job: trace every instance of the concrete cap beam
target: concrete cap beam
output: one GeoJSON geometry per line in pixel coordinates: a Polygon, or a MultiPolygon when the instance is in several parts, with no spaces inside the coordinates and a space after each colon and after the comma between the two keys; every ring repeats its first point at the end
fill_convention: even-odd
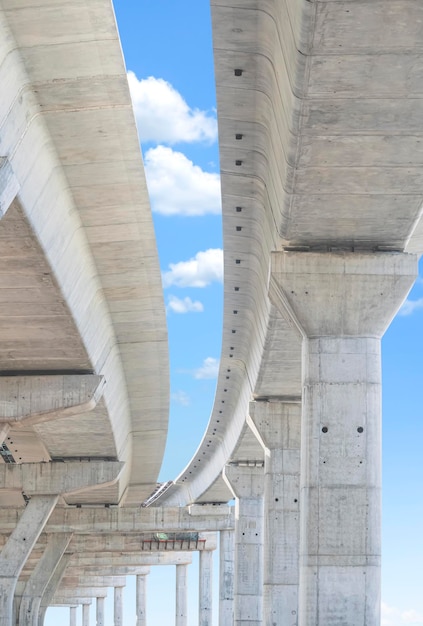
{"type": "Polygon", "coordinates": [[[20,424],[26,426],[40,423],[63,417],[82,413],[92,410],[97,404],[103,393],[105,382],[105,377],[96,375],[46,375],[44,376],[22,376],[0,377],[0,423],[8,423],[16,426],[20,424]]]}
{"type": "MultiPolygon", "coordinates": [[[[18,490],[24,492],[27,496],[59,494],[59,495],[73,493],[90,487],[113,484],[117,481],[125,463],[110,461],[94,461],[92,462],[71,462],[61,463],[57,462],[4,465],[0,466],[0,489],[18,490]]],[[[67,532],[62,528],[61,532],[67,532]]]]}

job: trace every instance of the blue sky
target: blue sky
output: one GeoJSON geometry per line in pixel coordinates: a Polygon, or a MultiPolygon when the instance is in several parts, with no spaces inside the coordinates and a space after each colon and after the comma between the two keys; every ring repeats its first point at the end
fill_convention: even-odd
{"type": "MultiPolygon", "coordinates": [[[[115,8],[138,122],[150,191],[161,266],[164,278],[171,362],[171,406],[169,439],[160,480],[174,479],[190,459],[202,437],[212,406],[221,342],[222,306],[222,253],[215,102],[209,0],[145,0],[141,1],[114,0],[115,8]]],[[[394,320],[383,341],[383,434],[383,626],[423,626],[423,603],[421,565],[423,561],[422,500],[423,468],[421,449],[423,438],[423,384],[420,361],[423,350],[423,280],[419,278],[401,315],[394,320]]],[[[153,568],[149,578],[148,626],[174,624],[174,567],[153,568]]],[[[190,572],[190,626],[197,625],[197,571],[195,563],[190,572]]],[[[125,626],[135,626],[134,581],[128,578],[125,605],[125,626]]],[[[46,626],[68,624],[68,610],[50,609],[47,615],[46,626]]],[[[113,626],[112,605],[110,601],[106,626],[113,626]]],[[[93,605],[91,623],[95,624],[93,605]]]]}

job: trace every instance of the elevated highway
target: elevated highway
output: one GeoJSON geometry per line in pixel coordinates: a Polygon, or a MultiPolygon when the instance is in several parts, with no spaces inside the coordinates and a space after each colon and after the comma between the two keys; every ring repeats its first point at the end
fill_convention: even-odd
{"type": "Polygon", "coordinates": [[[40,536],[52,511],[70,506],[138,507],[155,488],[167,434],[169,394],[167,333],[158,258],[142,162],[122,54],[111,3],[106,1],[42,2],[4,0],[0,5],[0,456],[0,502],[2,510],[18,515],[13,529],[1,528],[3,549],[0,558],[0,624],[12,624],[13,600],[18,578],[26,562],[30,573],[29,555],[33,548],[41,555],[46,536],[40,536]]]}
{"type": "Polygon", "coordinates": [[[422,6],[414,0],[341,2],[211,0],[212,10],[222,180],[225,265],[225,301],[223,343],[216,399],[205,436],[189,465],[172,484],[164,486],[152,505],[222,502],[235,495],[238,519],[236,568],[244,573],[263,562],[263,580],[242,579],[235,590],[235,623],[298,624],[310,626],[333,624],[380,624],[380,501],[381,481],[380,340],[416,278],[418,258],[423,251],[421,93],[420,73],[422,6]],[[263,555],[254,543],[261,532],[263,537],[263,555]]]}
{"type": "MultiPolygon", "coordinates": [[[[119,534],[142,523],[141,502],[158,522],[149,532],[163,530],[162,511],[177,505],[177,529],[199,530],[207,514],[195,520],[183,509],[188,505],[220,504],[236,497],[234,597],[221,600],[229,609],[221,614],[220,625],[378,626],[380,619],[380,339],[413,284],[423,244],[422,195],[421,28],[423,7],[415,0],[354,0],[311,2],[304,0],[212,0],[222,177],[225,262],[225,304],[222,355],[216,397],[207,431],[192,460],[177,479],[155,491],[167,427],[168,396],[166,327],[153,231],[123,63],[111,5],[104,1],[48,2],[36,7],[28,0],[3,0],[0,5],[0,84],[5,87],[0,106],[0,360],[2,458],[5,463],[0,478],[1,528],[8,539],[0,556],[0,626],[11,626],[11,604],[20,571],[30,578],[47,540],[39,534],[119,534]],[[32,564],[27,554],[38,544],[32,564]],[[30,537],[27,548],[13,552],[30,537]]],[[[118,564],[134,567],[148,563],[137,557],[118,564]]],[[[207,626],[208,607],[202,609],[199,625],[207,626]]],[[[89,555],[83,566],[99,561],[89,555]]]]}

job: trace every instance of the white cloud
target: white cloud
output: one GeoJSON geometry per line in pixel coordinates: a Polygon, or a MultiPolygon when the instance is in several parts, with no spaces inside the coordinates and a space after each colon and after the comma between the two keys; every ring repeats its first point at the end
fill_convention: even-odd
{"type": "Polygon", "coordinates": [[[192,258],[187,261],[183,261],[169,264],[170,269],[162,274],[163,285],[165,288],[174,285],[178,287],[205,287],[213,282],[223,282],[223,249],[207,249],[209,250],[199,252],[192,258]]]}
{"type": "Polygon", "coordinates": [[[394,607],[392,607],[383,602],[382,601],[381,610],[381,626],[423,626],[423,615],[412,609],[402,611],[394,607]]]}
{"type": "Polygon", "coordinates": [[[184,406],[189,406],[190,404],[190,398],[187,393],[181,390],[179,390],[174,393],[171,394],[171,400],[172,400],[177,404],[184,406]]]}
{"type": "Polygon", "coordinates": [[[399,311],[399,315],[403,316],[407,316],[410,315],[415,312],[415,311],[423,308],[423,298],[419,298],[421,299],[413,300],[406,300],[399,311]]]}
{"type": "Polygon", "coordinates": [[[137,123],[140,140],[142,142],[152,141],[156,143],[174,144],[180,142],[195,142],[199,141],[214,142],[217,138],[217,122],[215,116],[201,110],[190,108],[178,91],[175,90],[171,84],[160,78],[150,77],[139,80],[131,70],[128,74],[128,81],[137,123]]]}
{"type": "Polygon", "coordinates": [[[206,172],[196,165],[183,154],[164,146],[159,146],[148,150],[145,155],[145,172],[153,211],[165,215],[173,215],[196,216],[208,214],[219,214],[221,210],[220,176],[216,173],[206,172]]]}
{"type": "Polygon", "coordinates": [[[168,300],[167,309],[175,313],[184,314],[190,312],[202,312],[204,309],[203,304],[199,301],[193,301],[188,297],[183,298],[185,299],[180,299],[175,296],[171,295],[168,300]]]}
{"type": "Polygon", "coordinates": [[[201,367],[194,371],[194,378],[199,379],[213,379],[217,378],[219,369],[219,360],[212,357],[207,357],[204,361],[201,367]]]}

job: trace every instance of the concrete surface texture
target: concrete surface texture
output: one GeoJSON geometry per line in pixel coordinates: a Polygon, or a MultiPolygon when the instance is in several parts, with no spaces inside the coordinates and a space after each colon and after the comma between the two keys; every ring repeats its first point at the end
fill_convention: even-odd
{"type": "MultiPolygon", "coordinates": [[[[0,626],[42,625],[48,605],[84,606],[83,623],[88,622],[88,605],[98,598],[98,620],[101,624],[105,582],[114,584],[115,626],[122,626],[122,575],[138,574],[137,626],[145,623],[145,567],[171,563],[179,568],[175,615],[179,626],[185,626],[185,567],[191,560],[189,537],[163,552],[142,539],[142,533],[221,532],[219,626],[378,626],[380,622],[380,339],[412,286],[423,245],[422,186],[421,29],[423,6],[419,0],[384,1],[212,0],[212,11],[221,157],[225,262],[225,307],[221,364],[215,403],[205,436],[190,464],[175,481],[156,487],[166,437],[169,400],[167,334],[158,260],[139,147],[112,6],[109,0],[50,0],[36,5],[29,0],[0,0],[0,358],[0,626]],[[235,496],[235,511],[225,503],[235,496]]],[[[199,626],[212,626],[211,555],[218,539],[209,535],[200,550],[199,626]]]]}

